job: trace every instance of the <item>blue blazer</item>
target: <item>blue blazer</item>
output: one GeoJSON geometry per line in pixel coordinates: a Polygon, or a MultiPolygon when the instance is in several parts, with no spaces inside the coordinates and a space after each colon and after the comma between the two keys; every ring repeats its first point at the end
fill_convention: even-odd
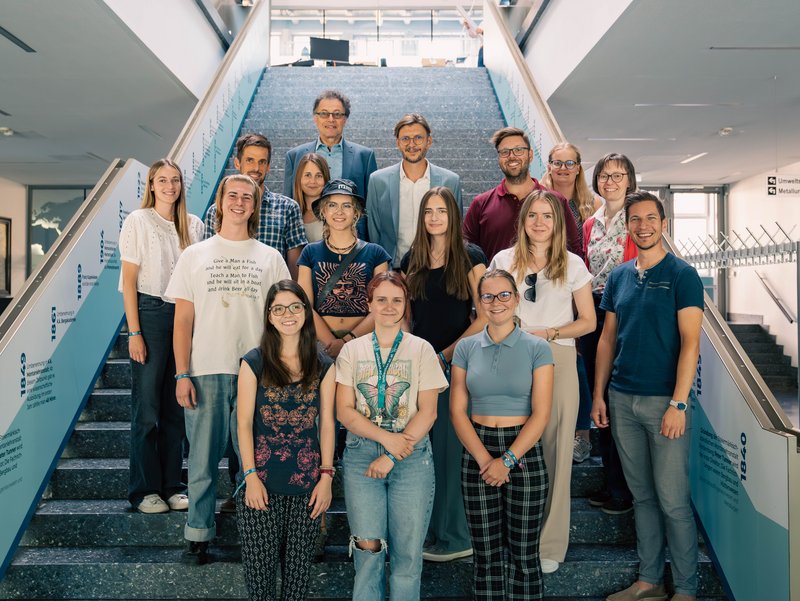
{"type": "MultiPolygon", "coordinates": [[[[398,233],[400,190],[400,176],[401,162],[377,171],[369,178],[367,198],[367,211],[369,238],[371,242],[377,243],[385,249],[393,259],[396,251],[398,233]]],[[[445,186],[453,192],[460,211],[463,217],[463,203],[461,194],[460,177],[453,172],[430,163],[430,173],[431,187],[440,186],[445,186]]]]}
{"type": "MultiPolygon", "coordinates": [[[[342,178],[351,180],[356,184],[359,193],[363,198],[367,193],[367,185],[370,175],[377,170],[377,164],[373,150],[361,145],[350,142],[342,138],[342,178]]],[[[285,160],[283,192],[286,197],[294,198],[294,181],[299,161],[303,156],[316,150],[317,140],[292,148],[287,152],[285,160]]],[[[369,242],[366,218],[362,218],[357,225],[359,238],[369,242]]]]}

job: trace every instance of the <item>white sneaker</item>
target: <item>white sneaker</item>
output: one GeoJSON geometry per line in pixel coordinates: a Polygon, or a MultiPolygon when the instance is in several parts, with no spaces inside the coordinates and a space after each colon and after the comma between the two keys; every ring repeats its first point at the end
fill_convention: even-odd
{"type": "Polygon", "coordinates": [[[166,502],[171,510],[176,511],[184,511],[188,509],[189,504],[187,495],[182,493],[177,493],[169,497],[166,502]]]}
{"type": "Polygon", "coordinates": [[[544,574],[552,573],[558,570],[560,565],[557,561],[549,559],[540,558],[541,569],[544,574]]]}
{"type": "Polygon", "coordinates": [[[158,494],[151,494],[146,496],[145,496],[141,503],[137,506],[138,511],[143,513],[150,514],[164,513],[169,511],[169,507],[158,494]]]}
{"type": "Polygon", "coordinates": [[[592,447],[591,443],[587,440],[580,436],[575,436],[573,444],[573,463],[581,463],[589,458],[592,447]]]}

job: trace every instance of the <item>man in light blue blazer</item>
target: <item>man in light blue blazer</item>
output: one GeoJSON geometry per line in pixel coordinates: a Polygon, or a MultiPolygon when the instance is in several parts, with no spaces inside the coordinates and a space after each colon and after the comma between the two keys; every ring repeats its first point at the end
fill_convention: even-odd
{"type": "MultiPolygon", "coordinates": [[[[367,189],[367,183],[370,176],[378,168],[373,150],[361,145],[344,140],[343,134],[346,122],[350,114],[350,100],[343,94],[335,90],[326,90],[316,98],[313,109],[314,121],[319,133],[318,140],[297,146],[287,152],[285,160],[283,193],[292,199],[294,195],[294,180],[300,159],[308,153],[315,152],[325,158],[329,166],[331,179],[349,179],[356,184],[359,194],[364,195],[367,189]]],[[[366,222],[364,218],[358,223],[359,237],[366,240],[366,222]]]]}
{"type": "Polygon", "coordinates": [[[453,172],[432,164],[425,157],[432,143],[431,129],[426,119],[420,114],[412,113],[405,116],[395,125],[394,132],[397,146],[402,156],[401,162],[375,172],[370,176],[367,191],[367,216],[370,241],[381,245],[393,258],[393,266],[398,267],[403,256],[409,249],[416,231],[421,198],[432,187],[445,186],[452,191],[463,215],[463,206],[461,194],[460,177],[453,172]]]}

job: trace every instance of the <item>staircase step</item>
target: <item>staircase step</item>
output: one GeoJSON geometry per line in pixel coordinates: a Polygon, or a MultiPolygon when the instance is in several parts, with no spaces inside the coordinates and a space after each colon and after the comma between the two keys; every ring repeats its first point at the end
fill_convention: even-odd
{"type": "MultiPolygon", "coordinates": [[[[212,547],[213,562],[200,567],[178,549],[158,547],[115,547],[95,548],[59,547],[42,549],[24,548],[19,550],[0,585],[0,597],[8,599],[149,599],[168,597],[186,599],[241,599],[247,596],[242,573],[239,549],[234,547],[212,547]]],[[[585,597],[599,597],[626,587],[637,577],[638,558],[634,549],[600,545],[571,545],[565,561],[556,573],[544,575],[545,597],[549,599],[585,597]]],[[[447,563],[425,564],[422,577],[422,599],[469,598],[472,567],[470,559],[447,563]]],[[[310,599],[351,599],[353,573],[352,562],[343,558],[339,561],[327,561],[312,565],[310,599]]],[[[701,554],[699,566],[699,594],[708,597],[723,597],[724,593],[707,556],[701,554]]]]}
{"type": "Polygon", "coordinates": [[[101,372],[101,374],[95,385],[96,388],[130,389],[131,385],[130,363],[128,359],[119,358],[115,359],[108,359],[101,372]]]}
{"type": "Polygon", "coordinates": [[[90,396],[79,419],[80,422],[106,421],[123,421],[130,420],[131,416],[131,393],[130,389],[123,389],[106,388],[104,389],[95,389],[90,396]]]}
{"type": "Polygon", "coordinates": [[[781,356],[783,355],[783,345],[778,345],[772,342],[740,342],[742,347],[749,356],[752,353],[774,353],[781,356]]]}
{"type": "Polygon", "coordinates": [[[768,387],[773,390],[786,391],[796,391],[798,383],[796,376],[763,375],[763,378],[768,387]]]}

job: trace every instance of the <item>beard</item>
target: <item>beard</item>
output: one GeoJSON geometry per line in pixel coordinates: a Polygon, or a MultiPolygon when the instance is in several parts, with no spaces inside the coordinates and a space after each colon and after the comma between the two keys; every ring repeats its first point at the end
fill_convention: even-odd
{"type": "Polygon", "coordinates": [[[530,179],[529,170],[530,163],[524,163],[519,167],[520,171],[519,173],[515,175],[506,169],[500,168],[506,178],[507,182],[513,185],[518,185],[524,183],[530,179]]]}

